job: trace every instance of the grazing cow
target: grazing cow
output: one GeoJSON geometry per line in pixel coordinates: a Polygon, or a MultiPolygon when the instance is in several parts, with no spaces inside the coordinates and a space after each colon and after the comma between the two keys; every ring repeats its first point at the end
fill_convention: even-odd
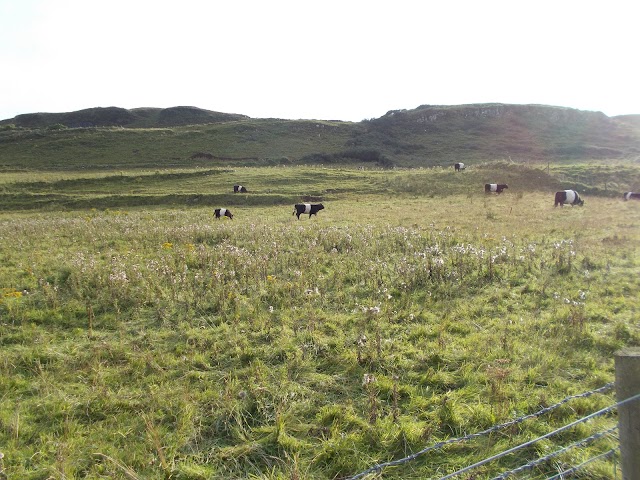
{"type": "Polygon", "coordinates": [[[247,193],[247,188],[241,185],[234,185],[234,193],[247,193]]]}
{"type": "Polygon", "coordinates": [[[292,215],[296,215],[299,220],[301,214],[309,214],[309,218],[311,218],[311,215],[317,215],[317,212],[325,208],[324,207],[323,204],[313,204],[306,203],[302,204],[294,204],[294,210],[292,215]]]}
{"type": "Polygon", "coordinates": [[[625,192],[623,197],[625,201],[632,199],[640,200],[640,193],[629,192],[625,192]]]}
{"type": "Polygon", "coordinates": [[[554,207],[561,206],[561,208],[564,204],[577,205],[583,206],[584,201],[575,190],[563,190],[555,193],[555,200],[554,207]]]}
{"type": "Polygon", "coordinates": [[[456,172],[459,171],[461,171],[465,169],[465,164],[460,162],[461,163],[455,163],[454,166],[456,172]]]}
{"type": "Polygon", "coordinates": [[[498,194],[502,193],[503,189],[508,189],[508,185],[506,184],[485,184],[485,191],[486,193],[490,193],[494,192],[498,194]]]}
{"type": "Polygon", "coordinates": [[[224,216],[225,216],[232,220],[233,218],[233,214],[228,209],[224,208],[218,208],[214,210],[215,214],[215,218],[218,219],[224,216]]]}

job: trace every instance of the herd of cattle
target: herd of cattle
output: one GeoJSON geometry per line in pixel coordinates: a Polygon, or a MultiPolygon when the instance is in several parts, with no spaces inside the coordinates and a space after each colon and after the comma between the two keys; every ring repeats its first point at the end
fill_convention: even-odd
{"type": "MultiPolygon", "coordinates": [[[[585,202],[575,190],[564,190],[555,192],[554,207],[561,206],[567,204],[572,206],[576,205],[583,206],[585,202]]],[[[309,218],[325,208],[323,204],[302,203],[304,204],[294,204],[294,210],[292,215],[296,215],[299,221],[301,215],[308,214],[309,218]]],[[[484,189],[485,193],[494,193],[499,194],[509,187],[506,184],[489,183],[491,184],[485,184],[484,189]]],[[[214,212],[215,218],[227,217],[233,220],[233,215],[229,209],[225,208],[217,208],[214,212]]],[[[626,201],[633,199],[640,200],[640,193],[630,192],[625,192],[622,198],[626,201]]],[[[234,193],[248,193],[247,187],[240,185],[234,185],[233,188],[234,193]]],[[[465,170],[465,163],[455,163],[454,168],[456,172],[465,170]]]]}

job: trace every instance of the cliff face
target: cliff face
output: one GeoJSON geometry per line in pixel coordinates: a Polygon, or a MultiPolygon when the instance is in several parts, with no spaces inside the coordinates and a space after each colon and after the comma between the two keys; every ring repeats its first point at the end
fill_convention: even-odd
{"type": "Polygon", "coordinates": [[[519,122],[526,120],[540,124],[546,123],[559,125],[576,124],[596,124],[602,127],[611,124],[612,119],[600,112],[583,111],[569,108],[537,105],[477,104],[479,105],[447,106],[434,106],[424,105],[412,110],[394,110],[371,122],[383,125],[393,123],[403,124],[415,122],[419,125],[423,124],[448,123],[466,121],[470,124],[485,121],[494,123],[498,120],[519,122]]]}

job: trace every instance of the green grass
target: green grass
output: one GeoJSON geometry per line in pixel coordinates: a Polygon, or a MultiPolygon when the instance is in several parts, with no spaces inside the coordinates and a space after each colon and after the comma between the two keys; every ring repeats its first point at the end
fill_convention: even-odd
{"type": "Polygon", "coordinates": [[[78,128],[56,131],[22,130],[0,132],[0,167],[6,170],[18,169],[23,170],[70,170],[86,168],[110,170],[132,168],[176,168],[200,165],[207,168],[232,162],[246,164],[266,165],[288,163],[310,153],[339,151],[359,127],[341,122],[266,120],[247,120],[220,124],[148,129],[98,128],[78,128]],[[190,157],[199,153],[209,153],[217,157],[213,160],[190,157]]]}
{"type": "MultiPolygon", "coordinates": [[[[553,191],[570,185],[568,178],[513,164],[482,164],[457,175],[447,168],[383,171],[342,168],[271,167],[89,172],[12,173],[0,182],[4,197],[16,203],[0,212],[0,241],[3,245],[0,269],[0,446],[8,478],[340,478],[360,472],[378,462],[399,458],[441,440],[484,429],[613,380],[613,352],[624,346],[639,346],[640,211],[638,204],[601,193],[586,195],[585,207],[553,208],[553,191]],[[327,207],[314,218],[292,216],[292,204],[306,197],[320,198],[327,207]],[[500,196],[483,194],[483,182],[505,181],[511,188],[500,196]],[[231,207],[236,219],[213,220],[212,207],[231,207]],[[228,192],[235,182],[250,187],[245,196],[228,192]],[[51,202],[42,207],[34,197],[50,195],[51,202]]],[[[612,394],[586,398],[512,431],[426,455],[404,466],[384,470],[385,478],[436,478],[614,403],[612,394]]],[[[617,419],[605,417],[539,447],[546,452],[613,425],[617,419]]],[[[617,444],[612,438],[565,455],[562,461],[572,466],[617,444]]],[[[489,478],[531,459],[520,453],[481,468],[479,478],[489,478]]],[[[593,191],[611,171],[594,164],[576,167],[593,191]]],[[[613,479],[615,463],[606,460],[587,467],[580,478],[613,479]]],[[[557,470],[548,464],[535,473],[545,477],[557,470]]]]}

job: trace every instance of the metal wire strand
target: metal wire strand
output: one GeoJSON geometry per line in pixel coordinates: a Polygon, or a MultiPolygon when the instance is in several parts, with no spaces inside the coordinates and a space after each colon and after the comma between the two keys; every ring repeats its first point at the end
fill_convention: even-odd
{"type": "Polygon", "coordinates": [[[503,480],[512,475],[520,473],[526,470],[534,468],[534,467],[544,463],[553,458],[573,448],[587,445],[615,431],[619,427],[615,426],[607,430],[596,433],[579,441],[573,443],[565,447],[555,451],[547,455],[531,461],[530,462],[512,470],[505,472],[494,478],[491,480],[503,480]]]}
{"type": "Polygon", "coordinates": [[[430,451],[440,449],[447,445],[469,440],[501,430],[507,427],[521,423],[528,419],[535,418],[552,411],[570,401],[579,398],[584,398],[599,393],[603,393],[613,388],[615,382],[610,382],[597,389],[570,396],[554,404],[544,408],[534,413],[522,416],[504,423],[495,425],[485,430],[475,433],[456,438],[445,440],[423,449],[406,457],[399,459],[375,465],[364,471],[344,480],[357,480],[371,473],[378,472],[387,467],[400,465],[409,462],[430,451]]]}
{"type": "Polygon", "coordinates": [[[582,463],[581,464],[547,478],[546,480],[555,480],[560,478],[565,475],[574,473],[588,464],[592,462],[597,460],[606,458],[616,453],[617,449],[612,449],[597,456],[591,458],[582,463]]]}
{"type": "Polygon", "coordinates": [[[445,480],[466,472],[472,469],[485,464],[489,462],[500,458],[520,449],[531,445],[541,440],[545,439],[570,428],[578,424],[583,423],[591,419],[604,414],[616,408],[621,405],[640,399],[640,394],[637,394],[613,405],[606,407],[587,416],[581,418],[562,427],[537,438],[519,445],[476,463],[440,478],[440,480],[445,480]]]}

